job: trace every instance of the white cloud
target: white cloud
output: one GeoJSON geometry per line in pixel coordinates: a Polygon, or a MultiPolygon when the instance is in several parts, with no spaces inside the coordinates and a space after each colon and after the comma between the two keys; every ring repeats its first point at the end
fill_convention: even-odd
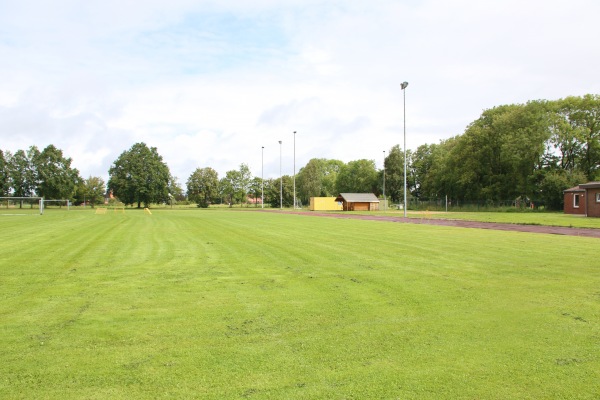
{"type": "Polygon", "coordinates": [[[406,80],[407,141],[409,149],[458,134],[486,108],[502,104],[600,92],[597,74],[600,52],[594,29],[600,5],[594,1],[453,1],[299,1],[176,1],[118,2],[114,0],[83,2],[62,0],[55,2],[29,1],[0,3],[0,68],[0,148],[13,151],[35,145],[42,147],[51,143],[62,149],[83,175],[106,175],[111,162],[138,140],[156,147],[182,184],[197,167],[211,166],[221,174],[246,162],[255,174],[260,174],[262,145],[264,149],[265,176],[279,176],[279,139],[285,173],[292,173],[293,134],[296,130],[296,171],[312,157],[336,158],[346,161],[363,158],[380,160],[383,150],[402,142],[403,96],[399,84],[406,80]]]}

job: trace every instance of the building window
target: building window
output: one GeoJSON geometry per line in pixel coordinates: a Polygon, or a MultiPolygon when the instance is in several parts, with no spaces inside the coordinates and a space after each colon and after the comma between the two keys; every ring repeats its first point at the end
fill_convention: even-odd
{"type": "Polygon", "coordinates": [[[580,199],[580,195],[578,194],[574,194],[573,199],[573,207],[575,208],[579,208],[580,199]]]}
{"type": "Polygon", "coordinates": [[[599,203],[600,203],[600,192],[596,193],[596,202],[599,203]]]}

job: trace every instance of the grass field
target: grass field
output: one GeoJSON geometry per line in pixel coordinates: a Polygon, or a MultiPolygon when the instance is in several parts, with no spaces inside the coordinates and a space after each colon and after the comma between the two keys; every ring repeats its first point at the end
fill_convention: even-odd
{"type": "Polygon", "coordinates": [[[234,212],[227,210],[162,210],[149,215],[131,209],[122,214],[95,215],[91,209],[0,217],[0,399],[116,399],[149,398],[264,399],[596,399],[600,394],[600,270],[597,239],[288,215],[272,212],[234,212]]]}

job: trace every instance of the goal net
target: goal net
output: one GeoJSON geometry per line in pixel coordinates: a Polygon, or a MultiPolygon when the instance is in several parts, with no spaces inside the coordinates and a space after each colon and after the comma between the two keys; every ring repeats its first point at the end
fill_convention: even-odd
{"type": "Polygon", "coordinates": [[[39,215],[43,214],[44,204],[44,199],[41,197],[17,197],[10,196],[6,197],[0,197],[0,214],[7,215],[14,214],[14,215],[37,214],[39,211],[39,215]]]}

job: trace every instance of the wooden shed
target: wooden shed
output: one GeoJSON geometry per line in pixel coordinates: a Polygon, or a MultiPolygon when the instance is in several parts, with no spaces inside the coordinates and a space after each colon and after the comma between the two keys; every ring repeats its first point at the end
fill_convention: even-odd
{"type": "Polygon", "coordinates": [[[564,192],[564,212],[567,214],[576,214],[585,215],[589,217],[600,217],[600,182],[589,182],[566,190],[564,192]]]}
{"type": "Polygon", "coordinates": [[[375,211],[379,210],[379,199],[372,193],[341,193],[335,200],[342,203],[343,211],[375,211]]]}

